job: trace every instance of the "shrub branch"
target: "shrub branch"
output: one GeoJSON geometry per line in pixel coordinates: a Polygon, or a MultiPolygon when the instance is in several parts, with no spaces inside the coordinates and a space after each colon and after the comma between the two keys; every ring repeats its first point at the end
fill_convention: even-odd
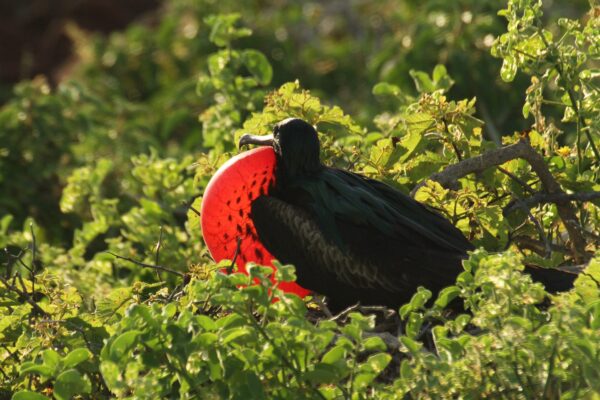
{"type": "MultiPolygon", "coordinates": [[[[551,202],[556,204],[558,213],[571,239],[571,245],[576,261],[581,261],[590,257],[585,251],[586,242],[574,208],[570,201],[578,199],[576,194],[572,199],[563,190],[549,170],[542,156],[525,140],[521,140],[517,143],[489,151],[478,156],[463,160],[447,167],[442,171],[429,176],[429,180],[436,181],[446,188],[457,189],[459,179],[469,174],[482,172],[490,167],[497,166],[514,159],[523,159],[527,161],[542,183],[544,191],[536,198],[536,194],[530,198],[536,200],[530,204],[539,204],[543,202],[551,202]]],[[[425,185],[426,181],[422,181],[411,192],[411,196],[415,195],[419,188],[425,185]]],[[[580,200],[587,197],[581,195],[580,200]]]]}

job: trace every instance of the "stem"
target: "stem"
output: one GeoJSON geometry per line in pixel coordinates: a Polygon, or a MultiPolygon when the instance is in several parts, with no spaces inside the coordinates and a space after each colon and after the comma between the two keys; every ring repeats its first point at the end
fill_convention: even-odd
{"type": "MultiPolygon", "coordinates": [[[[586,129],[587,126],[583,117],[580,112],[579,104],[572,87],[568,84],[569,82],[566,76],[562,61],[559,55],[555,60],[551,60],[562,81],[564,82],[564,88],[568,95],[573,109],[577,116],[577,135],[578,157],[580,154],[580,142],[580,134],[581,130],[584,130],[589,143],[595,156],[597,161],[600,160],[600,154],[591,136],[590,132],[586,129]]],[[[538,33],[547,50],[552,53],[555,49],[546,39],[544,35],[541,27],[538,27],[538,33]]]]}

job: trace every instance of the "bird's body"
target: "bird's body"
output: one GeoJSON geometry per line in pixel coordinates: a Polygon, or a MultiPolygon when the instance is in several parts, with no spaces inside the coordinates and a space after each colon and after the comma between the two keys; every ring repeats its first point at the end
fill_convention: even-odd
{"type": "Polygon", "coordinates": [[[472,246],[455,227],[441,217],[410,198],[382,183],[345,171],[324,167],[311,175],[291,180],[275,188],[269,195],[260,197],[253,202],[251,214],[260,240],[271,253],[282,262],[296,265],[299,285],[329,297],[334,309],[360,302],[364,304],[383,304],[396,307],[409,300],[418,286],[424,286],[436,291],[452,283],[461,270],[461,260],[472,246]]]}
{"type": "MultiPolygon", "coordinates": [[[[454,283],[462,268],[461,263],[473,246],[457,228],[439,214],[390,186],[358,174],[325,166],[319,160],[319,142],[316,130],[302,119],[287,119],[276,125],[272,138],[245,135],[239,144],[259,144],[272,146],[276,156],[273,181],[268,191],[252,198],[248,212],[260,244],[282,263],[296,266],[297,282],[303,287],[328,297],[331,308],[338,309],[357,303],[383,305],[396,308],[410,299],[420,285],[435,292],[454,283]]],[[[545,272],[539,272],[540,280],[544,281],[545,272]]]]}
{"type": "Polygon", "coordinates": [[[319,160],[318,137],[313,127],[300,119],[289,119],[276,126],[273,147],[277,156],[274,184],[267,195],[260,196],[252,202],[250,215],[261,243],[281,262],[295,265],[300,285],[328,297],[331,308],[337,309],[359,302],[363,304],[380,304],[396,307],[409,300],[420,285],[435,291],[452,284],[461,270],[461,261],[472,247],[460,231],[440,215],[388,185],[351,172],[325,166],[319,160]]]}

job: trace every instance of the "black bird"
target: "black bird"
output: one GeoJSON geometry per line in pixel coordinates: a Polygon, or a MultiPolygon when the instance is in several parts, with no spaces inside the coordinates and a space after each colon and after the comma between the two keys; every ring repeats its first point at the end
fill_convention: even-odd
{"type": "MultiPolygon", "coordinates": [[[[331,310],[338,310],[356,303],[386,306],[396,308],[410,300],[418,287],[423,286],[435,292],[454,283],[457,276],[462,270],[461,262],[474,247],[458,229],[436,212],[388,185],[355,173],[325,166],[320,161],[320,144],[315,128],[301,119],[291,118],[278,123],[270,136],[245,135],[240,139],[239,146],[254,144],[272,146],[276,155],[275,183],[267,195],[260,196],[252,202],[250,215],[261,243],[281,262],[296,265],[297,282],[304,287],[327,297],[331,310]]],[[[565,290],[571,286],[575,275],[537,268],[531,275],[546,284],[548,290],[565,290]]]]}

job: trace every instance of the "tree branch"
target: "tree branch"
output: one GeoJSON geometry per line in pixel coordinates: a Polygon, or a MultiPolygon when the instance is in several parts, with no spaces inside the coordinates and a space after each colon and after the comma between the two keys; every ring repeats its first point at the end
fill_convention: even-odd
{"type": "MultiPolygon", "coordinates": [[[[568,196],[550,172],[543,157],[525,140],[521,140],[517,143],[492,150],[478,156],[467,159],[447,167],[441,172],[431,175],[429,179],[439,182],[445,188],[458,189],[458,179],[470,174],[483,171],[491,167],[501,165],[508,161],[519,158],[527,161],[542,183],[545,194],[563,196],[568,196]]],[[[556,201],[558,213],[571,239],[571,245],[576,261],[581,261],[590,258],[585,250],[586,244],[574,208],[568,199],[556,201]]],[[[426,180],[417,185],[410,193],[413,197],[420,187],[426,184],[426,180]]]]}
{"type": "Polygon", "coordinates": [[[40,307],[31,297],[29,293],[25,290],[20,290],[16,285],[12,284],[6,279],[0,276],[0,282],[4,285],[6,289],[13,292],[18,295],[22,299],[31,305],[32,309],[38,314],[44,316],[50,315],[40,307]]]}
{"type": "Polygon", "coordinates": [[[514,200],[510,201],[503,211],[503,214],[508,214],[512,212],[521,205],[516,204],[519,202],[529,208],[532,208],[538,205],[549,203],[562,203],[572,201],[588,202],[589,201],[600,199],[600,192],[593,191],[591,192],[578,192],[570,194],[564,193],[550,193],[538,192],[530,197],[518,200],[514,200]]]}
{"type": "MultiPolygon", "coordinates": [[[[481,172],[491,167],[503,164],[508,161],[519,158],[524,158],[526,151],[526,147],[530,147],[526,142],[520,141],[518,143],[491,150],[485,153],[475,157],[469,158],[447,167],[442,171],[432,175],[427,179],[439,182],[444,187],[457,190],[458,186],[457,180],[472,173],[481,172]]],[[[426,184],[425,180],[414,187],[410,194],[414,196],[419,189],[426,184]]]]}

